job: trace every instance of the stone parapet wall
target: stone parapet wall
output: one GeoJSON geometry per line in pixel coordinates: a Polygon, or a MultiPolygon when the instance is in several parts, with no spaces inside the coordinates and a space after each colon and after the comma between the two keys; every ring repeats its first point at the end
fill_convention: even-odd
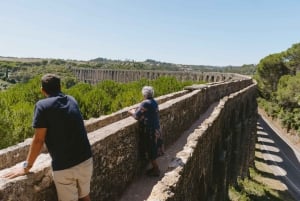
{"type": "Polygon", "coordinates": [[[28,139],[23,142],[13,146],[3,149],[0,150],[0,170],[6,168],[10,167],[18,162],[23,161],[26,159],[32,139],[28,139]]]}
{"type": "MultiPolygon", "coordinates": [[[[32,140],[33,139],[29,138],[23,142],[13,146],[0,150],[0,170],[6,168],[10,167],[19,162],[26,160],[27,155],[32,140]]],[[[98,118],[94,118],[87,120],[85,120],[85,126],[88,133],[98,129],[107,125],[125,118],[129,116],[128,114],[128,110],[138,107],[138,104],[131,106],[118,111],[109,115],[105,115],[98,118]]],[[[183,95],[189,92],[188,90],[185,90],[181,91],[165,95],[157,98],[157,102],[160,104],[169,100],[183,95]]],[[[45,149],[44,147],[43,152],[47,152],[46,147],[45,149]]]]}
{"type": "MultiPolygon", "coordinates": [[[[21,161],[23,161],[26,159],[28,151],[29,151],[30,145],[32,141],[32,138],[28,138],[23,142],[17,144],[13,146],[3,149],[0,150],[0,170],[7,168],[8,168],[21,161]]],[[[43,153],[47,152],[46,148],[44,147],[42,150],[43,153]]]]}
{"type": "MultiPolygon", "coordinates": [[[[0,150],[0,170],[6,168],[10,167],[15,164],[25,160],[29,149],[30,144],[32,139],[30,138],[23,142],[5,149],[0,150]]],[[[109,115],[104,115],[98,118],[92,118],[88,120],[85,120],[85,125],[87,132],[91,132],[107,125],[125,118],[129,116],[127,111],[133,108],[137,108],[139,104],[138,104],[125,108],[109,115]]],[[[183,95],[187,93],[195,88],[200,87],[197,85],[195,86],[187,87],[186,90],[181,91],[161,96],[156,99],[159,104],[183,95]]],[[[219,83],[212,83],[208,84],[202,85],[203,88],[214,85],[219,86],[219,83]]],[[[43,152],[48,151],[44,147],[43,152]]]]}
{"type": "Polygon", "coordinates": [[[181,201],[185,200],[194,201],[205,201],[209,200],[213,201],[228,200],[228,186],[235,183],[238,177],[243,177],[248,176],[248,168],[254,164],[255,141],[257,117],[256,90],[256,85],[252,85],[247,88],[222,99],[214,110],[211,116],[207,119],[189,136],[186,144],[182,151],[178,152],[169,172],[154,187],[151,194],[146,201],[181,201]]]}
{"type": "MultiPolygon", "coordinates": [[[[101,128],[94,127],[90,129],[89,137],[92,147],[94,162],[94,169],[91,192],[92,200],[102,201],[111,200],[109,201],[117,200],[120,195],[133,180],[140,174],[146,163],[140,159],[140,143],[138,123],[131,117],[126,116],[122,119],[116,118],[116,121],[108,124],[103,124],[101,128]]],[[[247,99],[243,98],[243,94],[249,94],[248,97],[253,97],[252,88],[247,88],[246,87],[253,84],[251,80],[240,80],[240,81],[217,83],[212,85],[188,87],[181,95],[168,99],[160,104],[160,115],[162,128],[165,135],[166,147],[176,141],[183,131],[190,127],[193,123],[206,109],[212,103],[241,90],[245,88],[245,91],[236,97],[242,96],[239,100],[246,105],[252,105],[247,99]]],[[[29,201],[36,201],[40,200],[49,201],[55,201],[56,197],[50,173],[50,159],[48,154],[44,152],[38,159],[32,170],[32,174],[11,180],[0,179],[0,200],[29,201]]],[[[200,146],[196,143],[213,145],[217,140],[221,147],[230,144],[226,137],[220,138],[221,132],[218,127],[231,121],[227,126],[228,135],[241,136],[238,134],[239,129],[245,131],[248,126],[253,124],[240,124],[239,121],[233,121],[229,118],[221,118],[225,122],[215,121],[210,121],[215,130],[206,132],[213,132],[213,134],[206,134],[205,141],[194,141],[194,147],[200,146]],[[229,125],[234,126],[234,131],[229,125]]],[[[210,145],[209,151],[205,154],[200,151],[194,151],[195,158],[187,159],[194,161],[188,166],[190,169],[182,170],[188,175],[194,176],[200,164],[205,163],[210,159],[210,165],[214,167],[212,159],[217,160],[224,152],[226,157],[237,153],[227,153],[226,147],[219,150],[210,145]],[[194,169],[191,173],[187,173],[192,169],[194,169]],[[191,167],[195,164],[195,168],[191,167]]],[[[206,196],[218,184],[218,189],[221,190],[221,185],[211,173],[206,169],[203,174],[202,179],[194,181],[192,177],[185,177],[190,178],[193,185],[204,183],[206,187],[203,188],[206,196]]],[[[249,159],[245,156],[240,160],[233,160],[234,164],[241,167],[236,167],[234,173],[225,173],[233,176],[226,176],[226,182],[231,180],[237,174],[244,173],[249,159]]],[[[240,110],[236,108],[236,115],[247,117],[246,110],[240,110]]],[[[178,188],[174,192],[183,188],[181,184],[187,182],[180,177],[177,184],[178,188]]],[[[9,170],[9,168],[0,171],[1,174],[9,170]]],[[[116,115],[122,116],[124,110],[116,115]]],[[[244,137],[239,138],[243,143],[244,137]]],[[[174,174],[177,172],[171,171],[170,174],[174,174]]],[[[99,124],[100,119],[94,124],[99,124]]],[[[224,108],[228,108],[225,103],[224,108]]],[[[251,100],[255,102],[255,98],[251,100]]],[[[252,112],[248,115],[252,116],[252,112]]]]}
{"type": "MultiPolygon", "coordinates": [[[[124,108],[116,112],[109,115],[105,115],[98,118],[92,118],[88,120],[85,121],[85,125],[87,132],[91,132],[107,125],[125,118],[129,116],[128,111],[131,109],[136,108],[140,105],[138,104],[132,106],[124,108]]],[[[181,91],[169,94],[155,98],[159,105],[160,104],[169,100],[172,99],[176,98],[185,94],[189,92],[188,90],[183,90],[181,91]]]]}

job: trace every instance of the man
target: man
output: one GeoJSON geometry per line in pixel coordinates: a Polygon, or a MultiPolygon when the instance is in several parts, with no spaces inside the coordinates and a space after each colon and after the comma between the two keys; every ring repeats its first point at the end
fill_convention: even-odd
{"type": "Polygon", "coordinates": [[[15,170],[5,175],[6,178],[12,178],[27,174],[41,151],[44,141],[52,159],[53,178],[56,188],[59,201],[90,201],[90,183],[92,174],[93,166],[91,148],[85,128],[83,119],[76,101],[72,96],[66,95],[61,92],[60,78],[53,74],[47,74],[42,77],[41,83],[42,85],[42,93],[47,97],[37,102],[35,106],[33,122],[34,134],[32,143],[26,160],[23,164],[23,167],[15,170]]]}
{"type": "Polygon", "coordinates": [[[146,150],[149,159],[151,163],[152,167],[151,169],[147,170],[147,176],[159,176],[160,172],[158,164],[156,160],[158,156],[158,148],[157,141],[160,136],[160,132],[159,114],[158,105],[154,98],[154,89],[150,86],[143,86],[142,93],[144,97],[144,100],[136,110],[134,109],[129,111],[130,114],[141,123],[142,129],[142,139],[145,141],[143,142],[146,146],[146,150]]]}

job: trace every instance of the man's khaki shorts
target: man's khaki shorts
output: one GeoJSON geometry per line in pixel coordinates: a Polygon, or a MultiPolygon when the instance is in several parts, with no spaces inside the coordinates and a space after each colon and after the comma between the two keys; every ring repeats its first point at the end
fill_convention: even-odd
{"type": "Polygon", "coordinates": [[[53,171],[53,177],[57,192],[59,201],[78,201],[79,198],[82,198],[90,194],[90,184],[92,175],[93,167],[93,163],[92,158],[89,159],[79,164],[68,169],[56,171],[53,171]]]}

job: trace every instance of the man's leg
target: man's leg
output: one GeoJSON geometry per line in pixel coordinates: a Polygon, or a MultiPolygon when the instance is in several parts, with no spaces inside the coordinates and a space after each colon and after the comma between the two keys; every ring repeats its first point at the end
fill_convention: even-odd
{"type": "Polygon", "coordinates": [[[91,201],[90,196],[88,195],[84,197],[79,199],[79,201],[91,201]]]}
{"type": "Polygon", "coordinates": [[[154,159],[155,160],[151,160],[152,168],[147,171],[147,175],[149,176],[153,176],[157,177],[160,176],[160,172],[158,164],[156,160],[154,159]]]}
{"type": "Polygon", "coordinates": [[[151,162],[153,169],[159,170],[159,168],[158,164],[156,160],[151,160],[151,162]]]}
{"type": "Polygon", "coordinates": [[[58,199],[58,200],[62,201],[71,200],[78,200],[78,192],[76,179],[73,177],[74,173],[73,175],[72,169],[64,169],[66,170],[54,171],[53,172],[53,178],[56,188],[58,199]]]}
{"type": "Polygon", "coordinates": [[[90,201],[90,185],[93,169],[93,162],[92,158],[89,159],[76,166],[76,171],[77,181],[79,196],[79,201],[90,201]]]}

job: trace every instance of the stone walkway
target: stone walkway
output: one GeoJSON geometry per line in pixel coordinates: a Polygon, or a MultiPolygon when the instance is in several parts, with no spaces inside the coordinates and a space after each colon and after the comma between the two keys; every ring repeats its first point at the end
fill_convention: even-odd
{"type": "Polygon", "coordinates": [[[199,118],[189,129],[185,131],[177,141],[173,144],[165,149],[165,154],[157,159],[159,165],[161,170],[161,174],[160,177],[149,177],[145,175],[142,175],[135,180],[127,189],[123,194],[119,200],[120,201],[142,201],[147,200],[153,188],[156,184],[164,175],[164,174],[168,172],[168,168],[172,165],[172,159],[176,158],[176,153],[182,150],[187,141],[188,136],[197,128],[198,128],[205,119],[209,117],[215,107],[217,106],[218,102],[211,105],[204,114],[202,114],[199,118]]]}

